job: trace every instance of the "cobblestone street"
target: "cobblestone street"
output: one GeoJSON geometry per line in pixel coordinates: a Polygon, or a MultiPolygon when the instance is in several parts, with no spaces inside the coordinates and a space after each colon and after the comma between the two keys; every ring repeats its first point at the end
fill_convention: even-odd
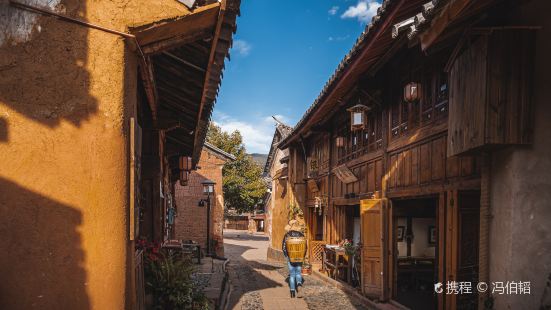
{"type": "Polygon", "coordinates": [[[305,283],[296,299],[290,299],[289,290],[286,282],[287,272],[283,265],[266,262],[266,254],[268,243],[268,237],[262,234],[249,235],[246,231],[224,230],[225,255],[230,259],[228,266],[231,290],[229,300],[229,309],[243,310],[258,309],[277,310],[282,309],[369,309],[362,302],[348,295],[342,291],[318,279],[314,276],[305,276],[305,283]]]}

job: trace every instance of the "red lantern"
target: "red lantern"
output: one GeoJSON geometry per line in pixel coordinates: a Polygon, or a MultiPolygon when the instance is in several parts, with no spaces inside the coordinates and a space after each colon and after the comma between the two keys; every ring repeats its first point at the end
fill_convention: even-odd
{"type": "Polygon", "coordinates": [[[404,88],[404,100],[407,102],[413,102],[419,100],[421,97],[421,84],[416,82],[409,82],[404,88]]]}

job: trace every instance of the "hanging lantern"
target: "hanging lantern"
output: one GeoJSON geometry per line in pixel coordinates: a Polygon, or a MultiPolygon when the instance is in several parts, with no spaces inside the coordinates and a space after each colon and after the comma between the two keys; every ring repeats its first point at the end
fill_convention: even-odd
{"type": "Polygon", "coordinates": [[[189,172],[187,171],[180,171],[180,179],[179,177],[180,185],[183,186],[187,186],[189,178],[189,172]]]}
{"type": "Polygon", "coordinates": [[[419,100],[421,97],[421,84],[416,82],[409,82],[404,88],[404,100],[407,102],[413,102],[419,100]]]}
{"type": "Polygon", "coordinates": [[[192,169],[192,157],[182,156],[179,158],[179,166],[180,170],[187,171],[191,171],[192,169]]]}
{"type": "Polygon", "coordinates": [[[337,137],[336,136],[335,143],[336,147],[341,148],[345,146],[345,138],[341,136],[337,137]]]}
{"type": "Polygon", "coordinates": [[[366,113],[369,109],[368,107],[364,105],[358,104],[346,110],[350,112],[351,126],[351,130],[353,131],[365,129],[367,121],[366,113]]]}

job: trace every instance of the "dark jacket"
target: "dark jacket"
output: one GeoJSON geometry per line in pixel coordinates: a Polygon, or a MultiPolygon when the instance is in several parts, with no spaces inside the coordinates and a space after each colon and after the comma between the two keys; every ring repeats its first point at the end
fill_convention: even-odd
{"type": "MultiPolygon", "coordinates": [[[[289,230],[291,231],[287,232],[283,239],[282,245],[282,249],[285,257],[288,258],[286,243],[288,237],[305,237],[303,233],[299,231],[289,230]]],[[[307,250],[307,243],[306,246],[305,250],[307,250]]]]}

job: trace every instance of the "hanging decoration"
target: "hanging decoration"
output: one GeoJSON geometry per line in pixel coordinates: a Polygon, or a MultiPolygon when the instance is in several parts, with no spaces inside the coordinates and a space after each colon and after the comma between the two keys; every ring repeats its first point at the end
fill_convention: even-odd
{"type": "Polygon", "coordinates": [[[350,114],[351,126],[351,131],[362,130],[367,127],[367,118],[366,111],[369,111],[369,109],[366,105],[358,104],[346,110],[351,113],[350,114]]]}

